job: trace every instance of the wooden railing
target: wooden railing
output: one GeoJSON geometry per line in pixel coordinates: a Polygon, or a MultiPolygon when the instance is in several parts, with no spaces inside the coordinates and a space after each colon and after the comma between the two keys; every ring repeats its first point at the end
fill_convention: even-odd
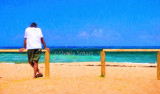
{"type": "Polygon", "coordinates": [[[106,68],[105,61],[105,52],[157,52],[157,80],[160,80],[160,49],[103,49],[103,51],[101,51],[101,76],[105,77],[106,68]]]}
{"type": "MultiPolygon", "coordinates": [[[[49,74],[50,70],[49,72],[50,69],[49,64],[50,58],[50,54],[47,50],[43,49],[42,48],[42,52],[45,52],[45,77],[48,78],[49,78],[49,74]]],[[[19,52],[19,49],[0,49],[0,52],[19,52]]],[[[27,50],[22,51],[25,52],[27,52],[27,50]]]]}

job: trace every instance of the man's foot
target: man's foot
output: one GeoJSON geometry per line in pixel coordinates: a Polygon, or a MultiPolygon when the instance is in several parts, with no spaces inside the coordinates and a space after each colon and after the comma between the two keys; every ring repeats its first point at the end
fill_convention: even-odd
{"type": "Polygon", "coordinates": [[[37,74],[36,76],[33,76],[33,79],[37,78],[37,74]]]}

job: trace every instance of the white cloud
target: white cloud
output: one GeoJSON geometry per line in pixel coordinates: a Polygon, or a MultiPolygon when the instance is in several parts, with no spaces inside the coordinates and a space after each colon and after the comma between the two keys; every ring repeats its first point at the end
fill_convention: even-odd
{"type": "Polygon", "coordinates": [[[17,34],[14,39],[22,39],[23,38],[24,40],[24,34],[17,34]]]}
{"type": "Polygon", "coordinates": [[[86,36],[90,35],[86,32],[84,31],[80,33],[79,32],[78,36],[86,36]]]}
{"type": "Polygon", "coordinates": [[[100,27],[100,29],[94,29],[92,33],[91,32],[91,36],[98,37],[103,37],[103,31],[100,27]]]}

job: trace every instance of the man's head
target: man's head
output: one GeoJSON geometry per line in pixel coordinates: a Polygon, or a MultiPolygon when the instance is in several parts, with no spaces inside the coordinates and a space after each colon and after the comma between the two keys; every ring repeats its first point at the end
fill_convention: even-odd
{"type": "Polygon", "coordinates": [[[29,26],[31,27],[35,27],[36,29],[37,25],[36,23],[33,23],[29,26]]]}

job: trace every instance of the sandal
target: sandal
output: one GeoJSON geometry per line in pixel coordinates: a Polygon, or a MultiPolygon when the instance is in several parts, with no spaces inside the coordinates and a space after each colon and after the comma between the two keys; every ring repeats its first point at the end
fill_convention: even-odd
{"type": "Polygon", "coordinates": [[[43,74],[41,73],[39,74],[38,75],[37,73],[36,78],[41,77],[43,77],[43,74]]]}

